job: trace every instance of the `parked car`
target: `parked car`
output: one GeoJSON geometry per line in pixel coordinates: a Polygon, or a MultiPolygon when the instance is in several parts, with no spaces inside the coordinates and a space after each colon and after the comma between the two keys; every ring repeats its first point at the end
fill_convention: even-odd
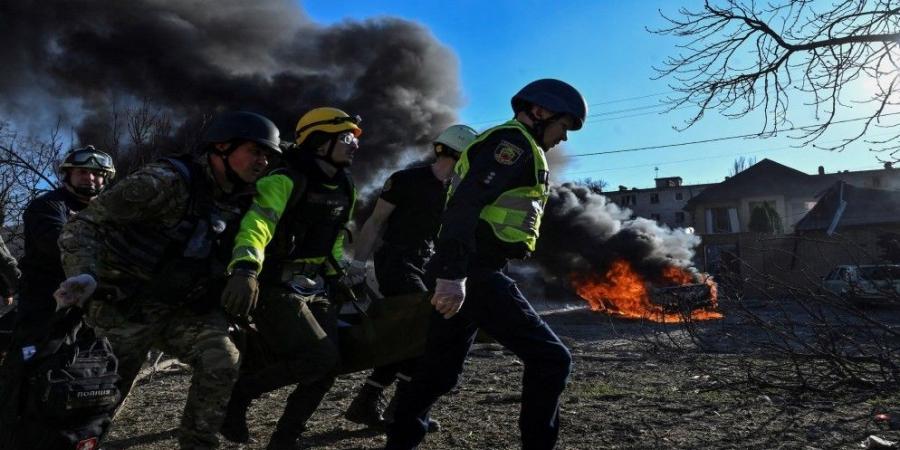
{"type": "Polygon", "coordinates": [[[900,265],[892,264],[884,264],[880,265],[841,265],[834,268],[828,275],[823,278],[822,289],[848,299],[868,303],[882,303],[886,300],[893,299],[900,299],[900,265]]]}

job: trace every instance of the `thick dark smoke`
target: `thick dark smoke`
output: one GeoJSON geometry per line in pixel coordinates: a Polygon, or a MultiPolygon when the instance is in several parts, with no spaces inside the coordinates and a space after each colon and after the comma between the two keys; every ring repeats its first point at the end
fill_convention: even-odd
{"type": "Polygon", "coordinates": [[[700,238],[682,229],[672,229],[645,218],[630,218],[631,212],[612,203],[604,196],[592,192],[585,187],[568,183],[552,186],[551,193],[542,222],[540,239],[535,257],[542,267],[553,276],[565,279],[574,272],[606,273],[612,263],[619,259],[625,259],[640,273],[650,280],[658,280],[664,268],[674,266],[686,268],[690,267],[695,248],[700,242],[700,238]]]}
{"type": "Polygon", "coordinates": [[[456,57],[421,26],[404,20],[386,18],[322,26],[312,22],[293,0],[131,0],[127,1],[59,0],[11,0],[0,3],[0,59],[5,64],[0,73],[0,113],[15,122],[56,120],[57,116],[74,125],[78,139],[84,143],[108,132],[114,113],[125,107],[147,103],[171,117],[173,137],[197,123],[197,119],[223,109],[250,109],[274,119],[286,140],[292,138],[295,123],[302,113],[317,106],[336,106],[363,117],[364,139],[353,170],[360,185],[368,184],[383,169],[393,167],[409,151],[427,152],[429,141],[454,121],[460,98],[456,57]]]}

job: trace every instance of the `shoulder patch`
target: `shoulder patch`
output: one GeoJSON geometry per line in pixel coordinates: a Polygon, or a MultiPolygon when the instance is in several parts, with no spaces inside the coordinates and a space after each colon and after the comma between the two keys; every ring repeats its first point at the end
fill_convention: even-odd
{"type": "Polygon", "coordinates": [[[514,165],[524,152],[524,150],[513,144],[503,139],[497,146],[494,151],[494,157],[497,162],[503,165],[514,165]]]}
{"type": "Polygon", "coordinates": [[[393,182],[391,177],[389,177],[385,182],[382,188],[382,193],[385,192],[389,192],[392,187],[393,182]]]}

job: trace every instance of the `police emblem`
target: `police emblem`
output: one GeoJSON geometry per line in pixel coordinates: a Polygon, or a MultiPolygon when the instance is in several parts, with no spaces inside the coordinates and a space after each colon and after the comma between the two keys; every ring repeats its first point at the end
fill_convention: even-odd
{"type": "Polygon", "coordinates": [[[513,165],[524,152],[522,149],[505,140],[500,142],[494,151],[495,160],[499,163],[505,165],[513,165]]]}

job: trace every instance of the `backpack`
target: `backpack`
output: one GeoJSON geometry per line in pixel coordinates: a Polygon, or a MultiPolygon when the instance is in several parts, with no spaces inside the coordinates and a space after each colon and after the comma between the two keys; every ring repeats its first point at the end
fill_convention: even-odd
{"type": "Polygon", "coordinates": [[[79,333],[82,326],[82,311],[75,307],[57,313],[51,325],[51,333],[36,346],[14,347],[0,370],[0,449],[9,450],[99,450],[100,439],[108,428],[121,397],[118,387],[118,362],[106,337],[95,337],[90,333],[79,333]]]}

